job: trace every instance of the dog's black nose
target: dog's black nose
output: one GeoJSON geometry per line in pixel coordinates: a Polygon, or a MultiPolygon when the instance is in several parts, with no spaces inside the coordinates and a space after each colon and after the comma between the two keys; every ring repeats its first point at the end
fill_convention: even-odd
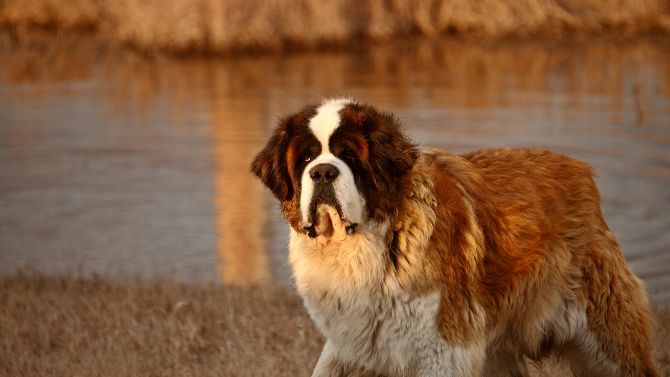
{"type": "Polygon", "coordinates": [[[310,169],[309,174],[311,178],[315,183],[320,184],[325,184],[330,183],[336,179],[339,174],[339,170],[334,165],[327,163],[323,163],[315,166],[310,169]]]}

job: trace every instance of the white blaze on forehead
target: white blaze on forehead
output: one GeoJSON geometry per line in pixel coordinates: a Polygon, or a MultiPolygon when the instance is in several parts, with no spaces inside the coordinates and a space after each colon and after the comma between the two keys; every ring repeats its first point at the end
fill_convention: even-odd
{"type": "Polygon", "coordinates": [[[334,131],[340,124],[340,116],[339,111],[348,103],[352,101],[348,99],[335,99],[325,101],[317,110],[316,115],[309,121],[309,128],[321,144],[322,147],[321,154],[330,153],[328,143],[330,137],[334,131]]]}

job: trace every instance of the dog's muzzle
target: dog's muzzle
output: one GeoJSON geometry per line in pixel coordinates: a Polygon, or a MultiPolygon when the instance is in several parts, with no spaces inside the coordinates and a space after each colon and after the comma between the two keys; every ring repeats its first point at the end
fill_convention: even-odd
{"type": "Polygon", "coordinates": [[[336,196],[333,184],[340,174],[339,170],[335,165],[328,163],[322,163],[312,167],[309,171],[309,176],[313,185],[313,195],[309,207],[309,217],[307,225],[303,228],[307,233],[309,237],[314,238],[318,236],[318,228],[329,228],[333,226],[332,221],[328,220],[331,224],[327,226],[317,222],[322,221],[328,217],[326,213],[325,206],[329,206],[335,209],[340,220],[343,224],[348,235],[355,233],[358,224],[349,222],[344,215],[342,208],[336,196]]]}

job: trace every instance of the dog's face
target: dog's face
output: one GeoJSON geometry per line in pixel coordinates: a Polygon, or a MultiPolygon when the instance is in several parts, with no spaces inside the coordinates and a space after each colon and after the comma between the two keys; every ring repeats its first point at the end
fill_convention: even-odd
{"type": "Polygon", "coordinates": [[[271,189],[275,197],[281,202],[284,215],[297,232],[306,232],[311,238],[329,232],[327,213],[336,213],[349,235],[354,233],[359,225],[371,219],[380,220],[388,216],[396,204],[393,199],[399,188],[400,178],[412,168],[418,156],[417,148],[402,134],[397,120],[390,114],[378,112],[372,107],[341,99],[326,101],[319,105],[307,106],[303,110],[280,121],[268,143],[252,162],[251,171],[271,189]]]}

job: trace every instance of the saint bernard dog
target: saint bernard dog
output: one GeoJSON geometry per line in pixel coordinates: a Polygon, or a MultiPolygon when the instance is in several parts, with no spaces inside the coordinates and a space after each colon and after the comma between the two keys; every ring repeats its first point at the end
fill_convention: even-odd
{"type": "Polygon", "coordinates": [[[267,143],[251,163],[251,170],[276,196],[290,228],[289,257],[295,281],[309,314],[327,340],[312,376],[527,376],[526,363],[553,355],[568,361],[575,376],[657,376],[650,354],[650,308],[643,285],[624,260],[616,239],[604,221],[592,170],[585,162],[540,149],[492,149],[458,156],[443,150],[417,147],[402,132],[397,117],[345,98],[309,106],[281,120],[267,143]]]}

